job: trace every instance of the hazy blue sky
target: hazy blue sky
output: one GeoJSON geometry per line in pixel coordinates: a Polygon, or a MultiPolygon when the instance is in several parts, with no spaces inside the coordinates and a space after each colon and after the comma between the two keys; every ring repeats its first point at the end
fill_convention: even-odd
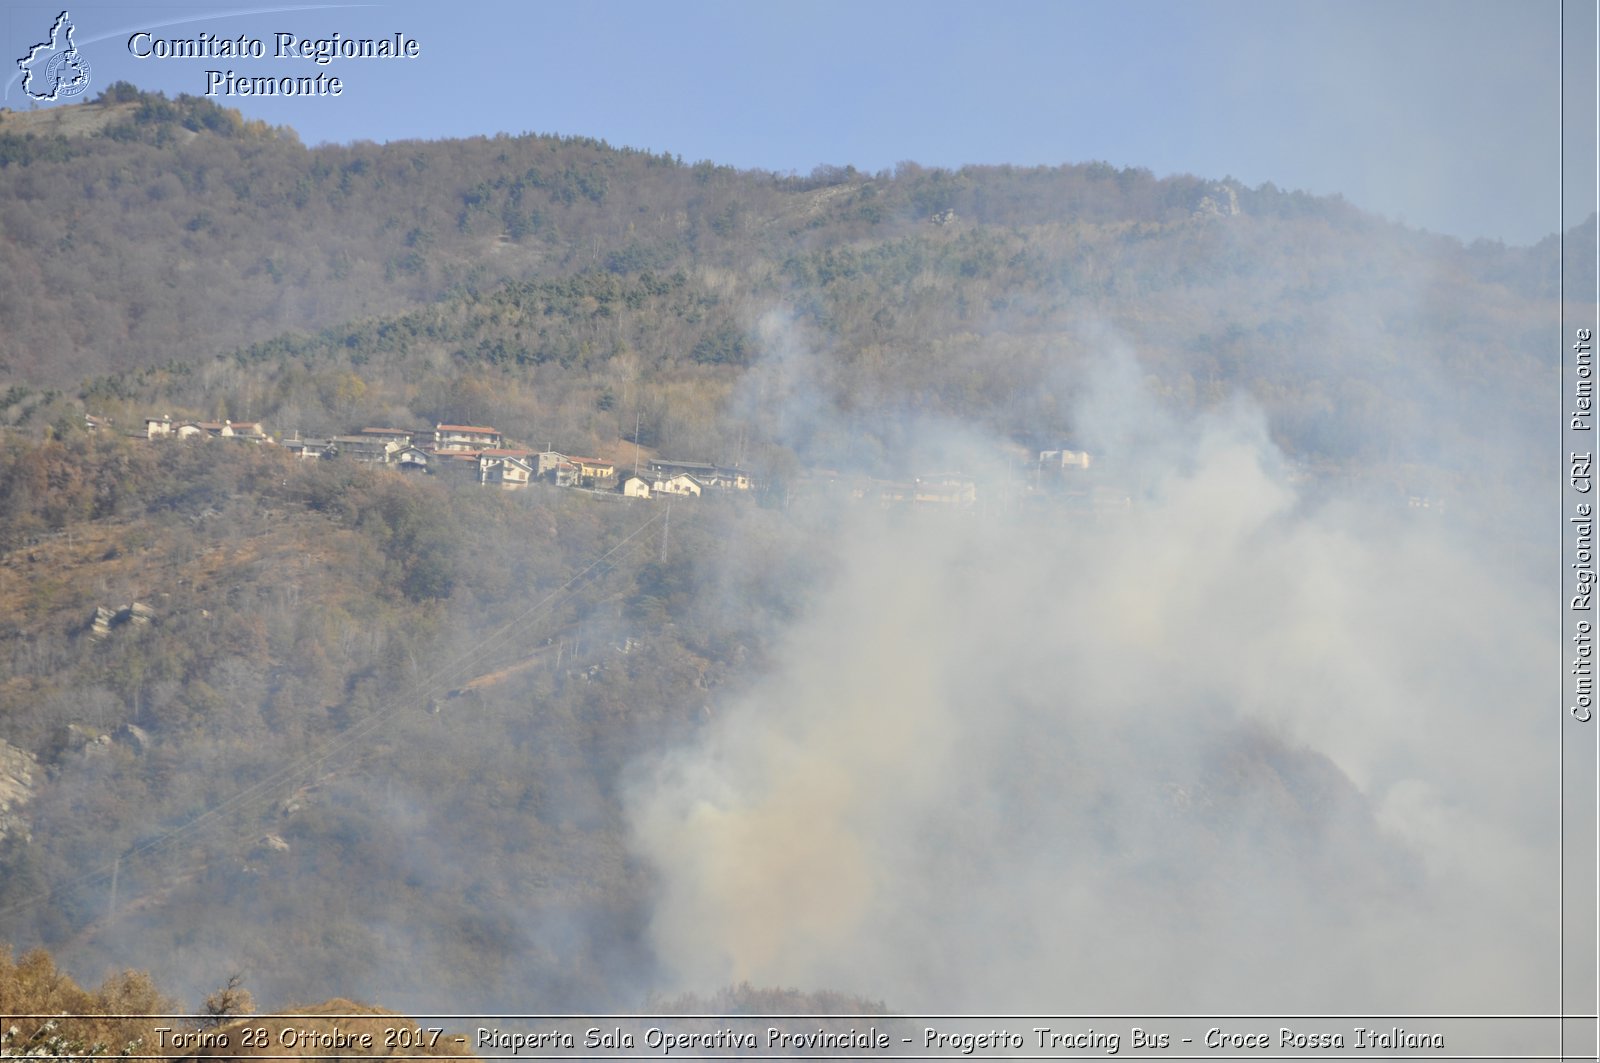
{"type": "MultiPolygon", "coordinates": [[[[1527,244],[1561,225],[1561,0],[1164,0],[959,3],[920,0],[753,2],[400,2],[340,6],[251,4],[71,5],[80,50],[92,67],[91,95],[119,78],[171,94],[206,92],[208,68],[255,76],[335,74],[345,82],[341,98],[217,99],[250,115],[295,127],[307,143],[539,132],[575,134],[737,166],[806,173],[820,163],[879,170],[906,159],[940,167],[973,163],[1056,164],[1094,160],[1342,195],[1363,208],[1434,231],[1527,244]],[[421,44],[416,60],[338,60],[326,66],[270,56],[278,30],[299,36],[407,34],[421,44]],[[162,38],[249,34],[267,45],[266,60],[133,58],[127,37],[143,28],[162,38]]],[[[1569,108],[1593,112],[1594,3],[1568,0],[1567,49],[1591,69],[1569,79],[1569,108]]],[[[5,3],[3,28],[8,68],[47,33],[62,4],[5,3]]],[[[1567,189],[1568,225],[1594,209],[1595,189],[1588,182],[1567,189]]],[[[1592,116],[1566,137],[1568,152],[1594,158],[1592,116]]],[[[29,105],[10,75],[4,103],[16,110],[29,105]]]]}

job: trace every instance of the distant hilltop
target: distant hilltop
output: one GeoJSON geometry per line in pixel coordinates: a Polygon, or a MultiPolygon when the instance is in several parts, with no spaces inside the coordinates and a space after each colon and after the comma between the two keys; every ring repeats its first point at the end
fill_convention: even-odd
{"type": "MultiPolygon", "coordinates": [[[[160,93],[144,92],[128,82],[118,81],[90,101],[39,107],[25,104],[23,110],[0,105],[0,136],[25,136],[83,138],[103,136],[118,142],[146,139],[158,144],[169,141],[173,132],[184,132],[192,136],[206,130],[226,136],[244,135],[297,141],[299,137],[286,127],[272,127],[258,120],[250,120],[234,109],[222,107],[202,97],[184,94],[170,100],[160,93]]],[[[0,159],[0,169],[9,160],[0,159]]]]}
{"type": "Polygon", "coordinates": [[[133,119],[140,104],[135,102],[98,101],[22,110],[0,107],[0,134],[79,137],[90,136],[104,132],[112,124],[133,119]]]}

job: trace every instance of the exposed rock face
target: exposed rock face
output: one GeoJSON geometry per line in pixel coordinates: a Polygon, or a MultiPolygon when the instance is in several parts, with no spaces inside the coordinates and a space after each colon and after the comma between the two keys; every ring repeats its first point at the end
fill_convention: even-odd
{"type": "Polygon", "coordinates": [[[126,745],[136,753],[143,754],[151,747],[151,737],[147,731],[131,723],[125,723],[111,736],[113,741],[126,745]]]}
{"type": "Polygon", "coordinates": [[[112,610],[102,607],[97,607],[90,623],[91,634],[96,638],[103,638],[109,634],[112,621],[115,614],[112,610]]]}
{"type": "Polygon", "coordinates": [[[28,824],[21,813],[31,797],[39,769],[36,759],[32,754],[0,741],[0,840],[14,833],[28,840],[28,824]]]}
{"type": "Polygon", "coordinates": [[[1214,217],[1231,217],[1241,214],[1235,189],[1230,185],[1219,183],[1213,183],[1201,199],[1193,214],[1195,218],[1214,217]]]}
{"type": "Polygon", "coordinates": [[[113,610],[103,607],[97,607],[94,616],[90,619],[89,628],[91,636],[96,639],[102,639],[109,635],[113,628],[129,623],[137,627],[147,626],[154,617],[154,611],[148,604],[135,602],[113,610]]]}

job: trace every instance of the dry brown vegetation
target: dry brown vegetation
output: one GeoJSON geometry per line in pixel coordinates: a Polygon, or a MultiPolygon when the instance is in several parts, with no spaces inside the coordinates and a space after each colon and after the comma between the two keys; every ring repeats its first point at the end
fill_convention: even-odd
{"type": "MultiPolygon", "coordinates": [[[[696,740],[721,697],[761,677],[778,635],[836,564],[826,524],[783,509],[783,483],[814,466],[911,475],[909,422],[980,432],[1022,454],[1074,439],[1089,364],[1123,350],[1150,394],[1182,415],[1249,397],[1284,455],[1315,477],[1399,497],[1438,484],[1460,495],[1527,475],[1519,443],[1546,412],[1558,247],[1467,246],[1378,221],[1340,201],[1233,183],[1241,215],[1196,216],[1219,182],[1095,164],[773,176],[552,135],[312,149],[211,105],[114,86],[100,104],[54,110],[50,123],[0,119],[0,739],[39,755],[45,774],[27,811],[33,836],[0,839],[0,940],[51,947],[74,971],[159,964],[189,1000],[243,968],[266,1005],[351,994],[418,1011],[452,1001],[517,1010],[630,1006],[660,986],[647,928],[659,881],[627,843],[623,796],[643,756],[696,740]],[[274,447],[150,443],[82,429],[86,410],[134,431],[148,415],[265,420],[275,434],[345,432],[364,424],[491,423],[518,440],[629,461],[635,453],[747,463],[773,487],[757,501],[678,506],[664,532],[659,511],[538,488],[513,495],[330,462],[296,465],[274,447]],[[150,604],[153,622],[90,637],[94,608],[150,604]]],[[[1191,789],[1196,852],[1207,851],[1209,825],[1267,809],[1278,856],[1332,822],[1371,842],[1365,809],[1325,759],[1253,733],[1227,732],[1191,789]]],[[[33,952],[4,975],[38,1002],[158,999],[133,975],[86,996],[33,952]]],[[[865,1007],[859,998],[743,989],[670,1007],[865,1007]]],[[[1093,760],[1081,752],[1075,824],[1090,832],[1105,822],[1093,760]]],[[[120,1045],[142,1033],[108,1022],[71,1037],[120,1045]]],[[[1060,768],[1041,744],[1037,773],[1060,768]]]]}
{"type": "Polygon", "coordinates": [[[33,837],[0,840],[0,932],[15,941],[49,943],[75,964],[99,955],[165,956],[216,979],[225,967],[272,971],[255,980],[270,1003],[339,991],[396,990],[425,1005],[441,994],[513,1004],[510,972],[535,970],[554,1001],[605,1000],[618,963],[643,970],[636,935],[645,879],[623,852],[615,788],[627,759],[699,719],[707,687],[733,676],[762,639],[760,618],[788,593],[774,570],[710,612],[694,604],[690,571],[716,565],[717,535],[791,537],[769,510],[712,506],[675,515],[670,545],[639,529],[649,514],[551,489],[509,495],[338,463],[293,464],[274,448],[76,437],[8,450],[0,481],[20,483],[58,463],[76,468],[71,490],[8,491],[13,547],[0,558],[5,682],[0,683],[0,735],[40,755],[46,770],[27,813],[33,837]],[[432,959],[396,967],[374,922],[413,923],[417,904],[434,913],[410,944],[432,959]],[[87,625],[97,605],[150,604],[155,619],[95,638],[87,625]],[[584,947],[539,945],[541,920],[606,928],[584,947]],[[93,484],[116,469],[123,489],[96,504],[93,484]],[[127,725],[143,729],[149,741],[95,743],[127,725]],[[386,885],[375,891],[365,877],[380,867],[386,885]],[[616,546],[604,568],[588,566],[616,546]]]}
{"type": "Polygon", "coordinates": [[[1544,357],[1524,340],[1553,305],[1558,246],[1462,245],[1377,221],[1339,200],[1230,183],[1241,214],[1216,218],[1201,209],[1221,183],[1092,163],[1051,168],[973,167],[954,172],[903,164],[891,174],[825,168],[807,178],[784,178],[613,147],[593,140],[537,136],[309,149],[198,99],[169,101],[116,85],[96,107],[126,116],[87,136],[0,135],[1,296],[0,417],[36,426],[56,415],[43,386],[76,385],[80,402],[129,424],[155,411],[266,420],[277,432],[332,433],[362,423],[492,422],[514,435],[585,451],[634,436],[674,454],[787,465],[799,443],[773,426],[772,395],[749,371],[774,355],[761,323],[777,314],[795,347],[824,353],[826,369],[804,382],[872,428],[873,409],[944,413],[1029,442],[1071,435],[1072,377],[1108,344],[1133,348],[1163,399],[1193,410],[1243,389],[1269,411],[1277,441],[1303,460],[1346,463],[1412,458],[1429,446],[1399,430],[1429,404],[1530,419],[1537,397],[1490,381],[1532,378],[1544,357]],[[1429,389],[1372,387],[1384,375],[1404,375],[1429,389]]]}
{"type": "Polygon", "coordinates": [[[392,1010],[336,998],[314,1006],[290,1008],[270,1014],[256,1014],[236,978],[206,1002],[223,1006],[224,1022],[210,1022],[202,1015],[183,1014],[172,1000],[159,992],[147,972],[130,970],[110,976],[95,990],[83,989],[57,967],[49,952],[37,948],[18,959],[0,953],[0,1013],[6,1023],[0,1034],[7,1057],[61,1058],[92,1057],[243,1059],[259,1056],[367,1057],[418,1056],[472,1058],[454,1033],[422,1029],[416,1022],[392,1010]]]}
{"type": "Polygon", "coordinates": [[[17,959],[7,950],[0,953],[0,1016],[4,1016],[4,1052],[8,1057],[28,1055],[63,1056],[95,1054],[154,1053],[155,1027],[161,1024],[160,1014],[174,1010],[174,1002],[160,993],[146,972],[129,970],[109,977],[96,989],[85,990],[57,967],[52,957],[42,949],[34,949],[17,959]]]}

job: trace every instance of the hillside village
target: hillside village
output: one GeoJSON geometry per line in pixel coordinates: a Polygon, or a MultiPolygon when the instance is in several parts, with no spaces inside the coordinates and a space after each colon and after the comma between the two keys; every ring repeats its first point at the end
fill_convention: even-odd
{"type": "Polygon", "coordinates": [[[653,459],[622,476],[617,461],[516,445],[494,426],[439,424],[428,430],[368,426],[343,436],[275,440],[260,422],[176,422],[168,416],[145,419],[144,439],[226,439],[280,446],[301,460],[343,460],[390,467],[404,473],[436,474],[509,490],[522,489],[536,482],[648,498],[658,495],[698,496],[707,491],[751,491],[756,481],[746,469],[706,462],[653,459]]]}
{"type": "MultiPolygon", "coordinates": [[[[640,499],[725,495],[751,497],[770,486],[754,473],[735,464],[644,456],[640,449],[631,462],[519,445],[493,426],[437,423],[431,430],[365,426],[347,435],[276,440],[261,422],[177,420],[167,416],[146,418],[142,438],[146,440],[225,440],[280,447],[302,461],[339,460],[389,468],[410,475],[429,474],[513,491],[541,484],[640,499]]],[[[977,477],[958,471],[930,473],[903,479],[883,479],[858,471],[806,468],[785,487],[785,498],[820,494],[890,505],[968,509],[978,505],[980,484],[977,477]]],[[[1072,482],[1094,464],[1087,450],[1051,449],[1032,457],[1025,452],[1007,455],[1018,497],[1051,489],[1085,488],[1084,501],[1097,510],[1129,506],[1128,493],[1109,486],[1072,482]]],[[[110,429],[109,419],[88,415],[85,423],[90,432],[110,429]]]]}

